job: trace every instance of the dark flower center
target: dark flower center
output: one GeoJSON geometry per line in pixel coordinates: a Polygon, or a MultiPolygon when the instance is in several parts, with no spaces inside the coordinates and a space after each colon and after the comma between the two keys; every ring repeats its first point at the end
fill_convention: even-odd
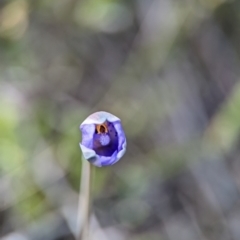
{"type": "Polygon", "coordinates": [[[117,150],[118,142],[118,136],[113,124],[106,121],[105,123],[101,124],[97,124],[95,127],[95,132],[93,138],[93,148],[98,155],[105,156],[110,156],[117,150]]]}

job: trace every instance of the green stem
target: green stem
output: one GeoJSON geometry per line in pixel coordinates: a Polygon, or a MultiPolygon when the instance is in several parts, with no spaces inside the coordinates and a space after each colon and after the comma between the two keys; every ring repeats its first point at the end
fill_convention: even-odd
{"type": "Polygon", "coordinates": [[[77,230],[77,239],[80,240],[89,240],[89,225],[90,213],[91,195],[91,191],[92,165],[86,160],[82,156],[82,169],[80,186],[79,203],[78,209],[77,230]]]}

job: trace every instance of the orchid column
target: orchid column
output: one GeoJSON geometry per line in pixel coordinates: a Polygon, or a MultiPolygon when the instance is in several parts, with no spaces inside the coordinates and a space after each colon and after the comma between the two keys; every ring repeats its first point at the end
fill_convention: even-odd
{"type": "Polygon", "coordinates": [[[124,154],[126,150],[126,138],[119,118],[107,112],[102,111],[94,113],[85,119],[81,125],[80,124],[80,129],[82,133],[82,142],[79,144],[83,154],[82,170],[81,179],[81,188],[79,200],[78,224],[77,228],[79,229],[79,239],[84,240],[88,240],[89,210],[90,200],[91,172],[92,167],[90,163],[98,167],[109,166],[115,164],[124,154]]]}

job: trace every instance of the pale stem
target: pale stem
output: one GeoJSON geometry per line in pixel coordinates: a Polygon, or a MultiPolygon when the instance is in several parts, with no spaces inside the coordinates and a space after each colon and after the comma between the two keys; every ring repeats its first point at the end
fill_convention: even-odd
{"type": "Polygon", "coordinates": [[[79,201],[78,205],[77,226],[77,240],[89,240],[89,223],[90,217],[91,191],[91,184],[92,172],[91,174],[92,168],[92,164],[90,163],[82,157],[82,169],[80,187],[79,201]]]}

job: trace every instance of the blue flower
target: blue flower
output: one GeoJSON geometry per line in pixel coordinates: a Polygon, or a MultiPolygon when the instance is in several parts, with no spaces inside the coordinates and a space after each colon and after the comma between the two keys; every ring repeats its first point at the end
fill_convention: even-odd
{"type": "Polygon", "coordinates": [[[83,153],[84,158],[89,161],[96,166],[100,167],[112,165],[116,163],[124,154],[126,150],[126,139],[124,131],[122,127],[120,119],[113,115],[107,112],[100,111],[93,114],[86,118],[80,126],[80,129],[82,133],[82,142],[80,143],[80,147],[83,153]]]}

